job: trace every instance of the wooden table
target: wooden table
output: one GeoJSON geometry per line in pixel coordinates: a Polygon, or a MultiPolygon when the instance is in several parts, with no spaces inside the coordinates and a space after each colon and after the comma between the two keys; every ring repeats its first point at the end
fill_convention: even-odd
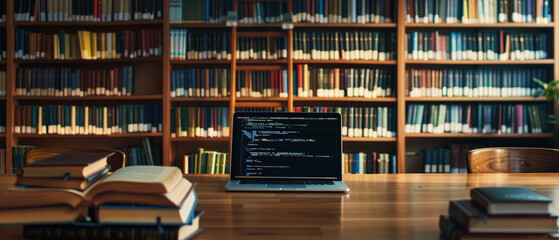
{"type": "MultiPolygon", "coordinates": [[[[228,176],[186,176],[190,181],[197,182],[196,191],[199,198],[198,209],[206,212],[201,219],[201,225],[204,229],[195,239],[314,239],[439,239],[438,220],[440,214],[448,214],[448,200],[469,199],[469,188],[488,186],[519,185],[531,188],[556,200],[551,208],[554,214],[559,214],[559,174],[547,173],[543,174],[444,174],[346,175],[344,179],[351,189],[350,194],[328,193],[275,193],[225,192],[223,188],[228,176]]],[[[13,177],[0,177],[0,187],[8,186],[13,183],[13,177]]]]}

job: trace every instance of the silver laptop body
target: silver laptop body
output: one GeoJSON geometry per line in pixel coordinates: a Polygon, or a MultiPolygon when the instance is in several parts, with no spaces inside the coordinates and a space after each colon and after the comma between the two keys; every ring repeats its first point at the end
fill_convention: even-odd
{"type": "Polygon", "coordinates": [[[234,114],[232,127],[230,179],[225,186],[226,191],[298,191],[321,192],[349,192],[349,187],[342,182],[343,168],[341,124],[341,115],[337,113],[287,113],[265,112],[239,112],[234,114]]]}

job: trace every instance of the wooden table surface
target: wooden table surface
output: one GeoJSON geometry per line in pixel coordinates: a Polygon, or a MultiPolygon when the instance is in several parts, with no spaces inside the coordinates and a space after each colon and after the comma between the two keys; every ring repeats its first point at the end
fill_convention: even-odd
{"type": "MultiPolygon", "coordinates": [[[[345,175],[344,180],[352,190],[349,194],[331,193],[271,193],[225,192],[223,187],[227,180],[227,176],[204,176],[192,175],[185,177],[193,182],[197,182],[196,190],[199,200],[197,209],[205,212],[200,223],[204,229],[195,239],[336,239],[439,239],[438,220],[440,214],[448,214],[448,200],[469,199],[469,189],[476,187],[514,185],[528,187],[554,199],[551,210],[555,215],[559,214],[559,173],[527,174],[403,174],[345,175]]],[[[0,177],[0,188],[13,184],[13,177],[0,177]]]]}

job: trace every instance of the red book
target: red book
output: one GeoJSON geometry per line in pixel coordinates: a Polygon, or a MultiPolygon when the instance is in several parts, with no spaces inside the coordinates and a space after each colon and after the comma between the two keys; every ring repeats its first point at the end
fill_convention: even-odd
{"type": "Polygon", "coordinates": [[[303,87],[303,68],[302,64],[298,64],[297,67],[297,80],[298,96],[303,96],[301,92],[303,87]]]}
{"type": "Polygon", "coordinates": [[[410,16],[411,23],[412,22],[414,22],[414,10],[413,6],[414,1],[412,0],[408,0],[408,13],[410,16]]]}

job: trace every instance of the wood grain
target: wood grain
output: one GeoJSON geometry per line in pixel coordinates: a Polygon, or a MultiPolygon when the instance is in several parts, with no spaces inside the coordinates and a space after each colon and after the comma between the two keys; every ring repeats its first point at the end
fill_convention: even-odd
{"type": "MultiPolygon", "coordinates": [[[[329,193],[261,193],[225,192],[223,187],[228,179],[228,175],[189,175],[185,178],[197,183],[196,189],[199,199],[197,209],[205,212],[201,219],[201,227],[205,229],[195,238],[196,240],[213,239],[246,239],[250,240],[275,239],[439,239],[438,220],[439,215],[448,213],[448,201],[469,198],[469,190],[474,187],[514,185],[525,186],[554,199],[551,209],[554,214],[559,214],[559,174],[549,173],[537,173],[511,174],[496,173],[494,174],[391,174],[345,175],[344,180],[352,190],[349,194],[329,193]]],[[[14,181],[14,176],[1,176],[0,181],[0,188],[9,187],[14,181]]],[[[7,228],[13,233],[18,228],[7,228]]]]}
{"type": "Polygon", "coordinates": [[[559,149],[532,148],[510,147],[502,147],[500,148],[484,148],[470,151],[468,155],[469,165],[469,171],[475,173],[491,173],[496,172],[521,173],[554,172],[559,172],[559,149]]]}

